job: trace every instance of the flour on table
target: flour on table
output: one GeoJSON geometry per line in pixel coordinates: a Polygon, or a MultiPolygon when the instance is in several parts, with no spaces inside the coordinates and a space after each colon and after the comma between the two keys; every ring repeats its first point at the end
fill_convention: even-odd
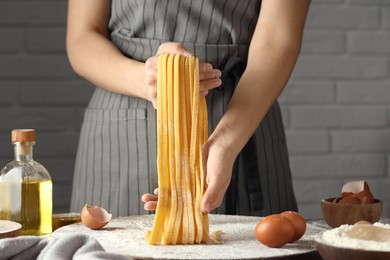
{"type": "Polygon", "coordinates": [[[216,215],[210,214],[210,232],[221,230],[222,243],[218,244],[209,243],[207,244],[183,245],[172,245],[164,246],[148,245],[145,239],[145,234],[147,230],[152,228],[154,215],[134,216],[114,218],[107,226],[100,230],[91,230],[85,227],[80,223],[74,224],[60,228],[52,234],[56,237],[69,233],[77,232],[90,235],[97,239],[107,252],[114,252],[130,256],[134,258],[169,259],[254,259],[293,255],[313,253],[316,249],[313,238],[326,229],[308,223],[305,235],[300,240],[284,246],[280,248],[270,248],[258,242],[254,235],[254,231],[256,224],[262,219],[259,217],[216,215]]]}

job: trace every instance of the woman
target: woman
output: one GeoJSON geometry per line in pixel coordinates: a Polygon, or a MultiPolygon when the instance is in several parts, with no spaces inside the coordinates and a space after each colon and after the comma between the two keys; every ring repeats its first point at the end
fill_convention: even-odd
{"type": "Polygon", "coordinates": [[[157,56],[162,53],[178,53],[184,55],[196,55],[200,60],[200,78],[201,94],[206,95],[209,115],[210,137],[203,147],[207,186],[201,206],[203,212],[250,215],[266,215],[287,210],[297,210],[293,189],[281,113],[276,99],[288,81],[300,51],[303,30],[310,0],[287,1],[282,0],[85,0],[69,0],[67,40],[67,49],[71,65],[77,73],[97,86],[85,114],[75,168],[71,210],[78,211],[86,203],[103,206],[114,215],[130,215],[147,213],[142,208],[141,197],[144,193],[145,210],[155,210],[157,196],[147,193],[157,187],[156,158],[156,91],[157,56]]]}

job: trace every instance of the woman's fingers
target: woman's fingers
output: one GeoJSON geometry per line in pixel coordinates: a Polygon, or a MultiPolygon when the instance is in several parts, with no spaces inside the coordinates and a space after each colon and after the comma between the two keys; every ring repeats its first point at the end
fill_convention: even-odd
{"type": "Polygon", "coordinates": [[[212,78],[214,79],[209,79],[201,81],[200,82],[200,91],[207,91],[218,87],[221,86],[222,82],[220,78],[212,78]]]}
{"type": "Polygon", "coordinates": [[[199,93],[201,97],[205,97],[209,92],[208,90],[201,90],[203,91],[199,91],[201,92],[199,93]]]}
{"type": "Polygon", "coordinates": [[[146,94],[148,98],[153,104],[153,105],[156,109],[157,103],[157,58],[158,57],[154,56],[150,58],[145,62],[145,75],[144,82],[147,92],[146,94]]]}
{"type": "Polygon", "coordinates": [[[209,213],[214,209],[218,207],[222,204],[223,198],[226,190],[225,190],[223,186],[221,189],[221,183],[216,180],[211,180],[208,184],[207,188],[204,194],[201,204],[201,211],[204,213],[209,213]]]}
{"type": "Polygon", "coordinates": [[[160,45],[156,55],[157,56],[161,54],[168,53],[180,54],[186,56],[191,56],[192,54],[185,48],[183,44],[175,42],[171,42],[167,43],[164,43],[160,45]]]}
{"type": "Polygon", "coordinates": [[[145,203],[144,205],[144,209],[148,211],[155,211],[157,206],[158,198],[158,189],[157,187],[154,191],[154,194],[149,193],[145,194],[141,197],[141,201],[145,203]]]}
{"type": "MultiPolygon", "coordinates": [[[[183,44],[171,42],[172,43],[167,43],[161,44],[155,56],[150,57],[145,63],[145,75],[144,82],[146,89],[145,95],[147,99],[151,101],[154,107],[157,108],[157,78],[158,56],[165,53],[171,53],[183,55],[188,56],[192,55],[184,46],[183,44]]],[[[221,70],[213,68],[212,64],[204,62],[199,62],[199,72],[200,96],[203,97],[207,95],[209,91],[217,87],[221,86],[222,82],[220,78],[221,76],[221,70]]]]}
{"type": "Polygon", "coordinates": [[[199,77],[201,81],[204,80],[215,78],[220,78],[221,76],[221,71],[218,69],[213,68],[213,67],[211,64],[203,62],[199,62],[199,77]]]}
{"type": "Polygon", "coordinates": [[[150,202],[146,202],[144,205],[144,209],[148,211],[155,211],[157,207],[157,201],[148,201],[150,202]]]}
{"type": "Polygon", "coordinates": [[[202,96],[208,93],[207,91],[220,86],[222,83],[220,78],[222,73],[219,69],[213,69],[212,65],[208,63],[203,62],[199,62],[199,73],[201,96],[202,96]]]}
{"type": "MultiPolygon", "coordinates": [[[[205,192],[202,199],[201,206],[201,211],[204,213],[208,213],[214,209],[220,206],[223,200],[224,195],[229,185],[231,177],[233,162],[234,164],[235,158],[228,146],[224,143],[220,144],[212,140],[208,140],[202,147],[202,157],[203,167],[205,170],[206,179],[205,177],[205,192]]],[[[224,135],[222,138],[226,138],[224,135]]]]}
{"type": "Polygon", "coordinates": [[[146,194],[145,194],[141,197],[141,201],[146,203],[150,201],[156,201],[158,200],[158,196],[148,193],[146,194]]]}
{"type": "Polygon", "coordinates": [[[199,72],[199,78],[201,81],[204,80],[216,78],[220,78],[221,76],[221,71],[218,69],[213,69],[209,71],[207,71],[199,72]]]}
{"type": "Polygon", "coordinates": [[[157,72],[158,56],[165,53],[169,53],[178,54],[186,56],[192,55],[184,46],[184,45],[180,43],[171,42],[169,43],[165,43],[160,45],[156,54],[150,58],[145,62],[145,75],[144,82],[146,89],[145,97],[152,102],[154,108],[157,108],[157,72]]]}

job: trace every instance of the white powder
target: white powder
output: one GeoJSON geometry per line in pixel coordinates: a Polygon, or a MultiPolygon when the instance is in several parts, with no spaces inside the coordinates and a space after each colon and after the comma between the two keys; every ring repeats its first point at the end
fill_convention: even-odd
{"type": "MultiPolygon", "coordinates": [[[[354,225],[341,225],[340,227],[329,230],[324,232],[321,237],[323,241],[328,243],[334,246],[341,247],[351,248],[356,249],[372,250],[379,251],[386,251],[390,252],[390,239],[385,242],[381,242],[369,240],[365,240],[347,237],[346,234],[354,225]]],[[[377,222],[372,225],[384,228],[390,229],[390,224],[385,224],[377,222]]]]}
{"type": "Polygon", "coordinates": [[[254,230],[261,217],[253,217],[209,214],[210,222],[210,231],[222,230],[222,243],[218,244],[210,243],[206,244],[163,246],[148,245],[145,239],[145,235],[146,231],[152,228],[154,215],[148,215],[121,217],[113,218],[107,226],[100,230],[91,230],[85,227],[80,223],[65,226],[54,231],[52,237],[59,237],[71,233],[83,233],[91,236],[98,240],[106,251],[118,253],[138,259],[216,259],[251,259],[288,258],[294,256],[293,258],[300,258],[297,256],[309,256],[316,251],[314,240],[324,229],[311,223],[307,223],[307,228],[303,237],[294,243],[289,243],[279,248],[270,248],[257,241],[254,234],[254,230]]]}

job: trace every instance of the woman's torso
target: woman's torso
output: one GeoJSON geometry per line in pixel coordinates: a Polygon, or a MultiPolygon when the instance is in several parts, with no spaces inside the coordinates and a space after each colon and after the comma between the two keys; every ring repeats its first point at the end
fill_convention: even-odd
{"type": "MultiPolygon", "coordinates": [[[[126,96],[96,88],[85,115],[84,125],[81,132],[79,152],[76,162],[74,189],[72,196],[72,209],[76,209],[88,202],[94,205],[98,204],[108,209],[115,215],[143,214],[140,196],[144,193],[152,191],[157,185],[156,154],[156,113],[150,102],[140,98],[126,96]]],[[[228,61],[237,60],[246,61],[250,42],[259,14],[261,0],[112,0],[111,16],[109,26],[111,40],[125,56],[141,61],[145,61],[156,53],[161,43],[168,42],[181,42],[190,51],[202,61],[206,61],[223,70],[223,74],[230,74],[228,61]]],[[[245,174],[239,173],[239,194],[232,194],[238,198],[239,210],[235,213],[251,215],[267,214],[285,209],[296,209],[296,204],[292,188],[282,120],[277,102],[270,110],[255,134],[256,152],[249,161],[259,162],[259,178],[261,178],[261,191],[264,203],[264,211],[253,210],[248,201],[248,186],[252,182],[245,174]]],[[[233,79],[227,77],[222,87],[212,91],[207,96],[210,132],[217,125],[225,110],[234,89],[233,79]]],[[[223,205],[218,213],[226,213],[223,205]]]]}
{"type": "Polygon", "coordinates": [[[164,42],[181,42],[200,59],[211,63],[216,67],[223,67],[224,63],[231,56],[236,55],[246,58],[248,47],[258,18],[261,1],[257,0],[151,0],[147,1],[141,0],[113,0],[109,28],[112,40],[125,55],[135,59],[143,61],[155,54],[160,44],[164,42]]]}
{"type": "MultiPolygon", "coordinates": [[[[111,13],[109,28],[111,40],[123,54],[130,58],[141,61],[145,61],[156,53],[161,44],[167,42],[180,42],[190,51],[202,61],[210,62],[214,67],[223,69],[230,57],[238,57],[246,61],[248,53],[249,45],[258,17],[261,1],[257,0],[136,0],[112,0],[111,13]]],[[[97,109],[122,109],[136,107],[146,108],[148,102],[134,97],[129,97],[107,91],[97,87],[88,108],[97,109]]]]}

